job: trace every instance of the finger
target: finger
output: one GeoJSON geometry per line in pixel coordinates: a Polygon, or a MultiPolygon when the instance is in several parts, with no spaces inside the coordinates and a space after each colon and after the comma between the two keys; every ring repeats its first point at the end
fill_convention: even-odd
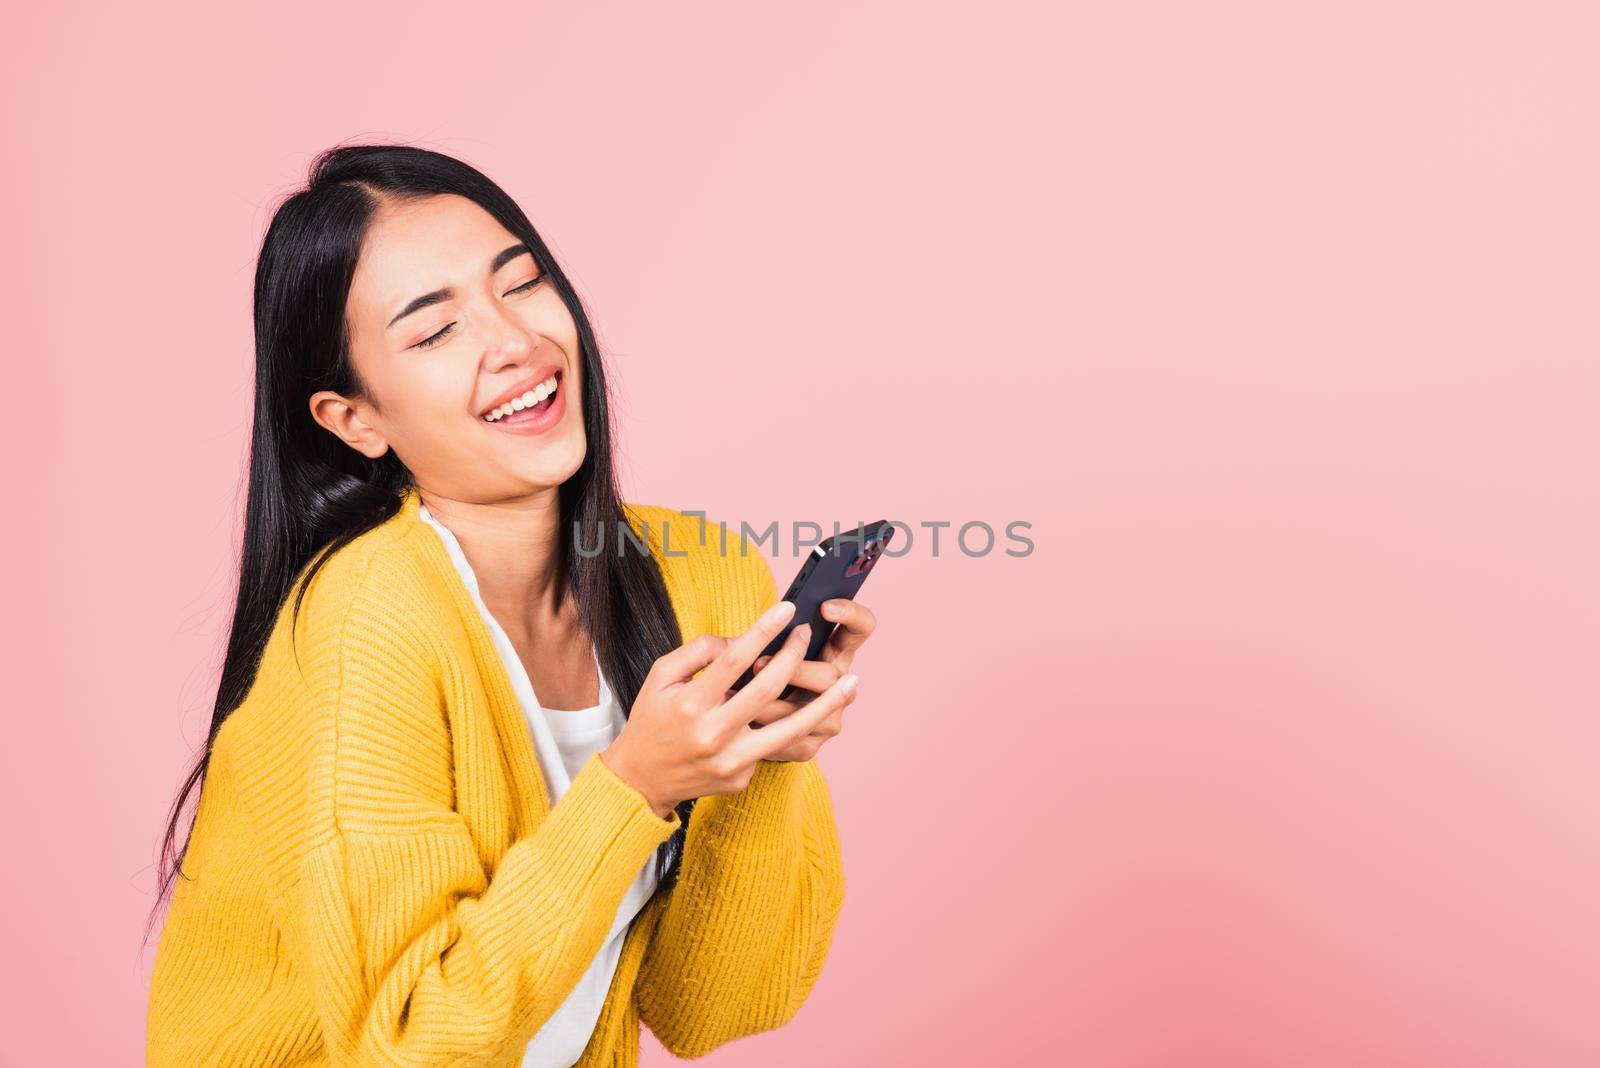
{"type": "MultiPolygon", "coordinates": [[[[820,723],[816,725],[806,737],[812,741],[818,741],[830,738],[838,734],[842,729],[842,720],[844,709],[841,707],[836,709],[820,723]]],[[[773,722],[786,717],[779,716],[774,718],[773,722]]],[[[774,759],[770,756],[766,759],[774,759]]]]}
{"type": "Polygon", "coordinates": [[[830,717],[817,729],[813,731],[797,742],[763,758],[770,761],[804,761],[813,759],[822,746],[836,737],[841,732],[838,724],[842,716],[842,710],[830,717]]]}
{"type": "MultiPolygon", "coordinates": [[[[854,702],[857,686],[856,676],[844,676],[836,686],[803,707],[792,716],[757,730],[748,730],[745,736],[731,744],[736,747],[753,742],[765,745],[765,750],[756,752],[758,759],[777,760],[809,760],[821,744],[839,732],[844,707],[854,702]]],[[[749,759],[748,751],[740,754],[740,759],[749,759]]]]}
{"type": "Polygon", "coordinates": [[[822,606],[822,614],[825,619],[838,624],[828,644],[828,648],[832,655],[825,654],[825,659],[835,661],[841,656],[851,656],[863,644],[876,628],[876,615],[863,604],[847,599],[840,598],[827,601],[822,606]]]}
{"type": "Polygon", "coordinates": [[[836,682],[844,672],[834,664],[823,660],[803,660],[795,669],[789,680],[790,685],[814,693],[821,693],[836,682]]]}
{"type": "MultiPolygon", "coordinates": [[[[802,661],[791,676],[787,687],[781,694],[755,713],[751,722],[764,724],[790,715],[832,686],[845,673],[834,665],[821,661],[802,661]]],[[[763,658],[758,664],[770,658],[763,658]]]]}
{"type": "Polygon", "coordinates": [[[811,697],[799,700],[780,699],[769,702],[756,712],[750,723],[754,725],[763,725],[783,719],[793,714],[801,708],[810,703],[811,697]]]}
{"type": "Polygon", "coordinates": [[[791,631],[778,653],[739,691],[714,712],[723,728],[732,729],[751,721],[759,710],[782,695],[795,669],[803,660],[810,634],[809,624],[803,624],[791,631]]]}
{"type": "Polygon", "coordinates": [[[787,601],[779,601],[764,612],[747,631],[727,643],[693,683],[711,693],[720,695],[727,691],[750,664],[781,631],[792,617],[795,610],[794,603],[787,601]]]}
{"type": "Polygon", "coordinates": [[[775,762],[802,762],[813,759],[820,748],[823,740],[817,734],[812,734],[779,752],[771,754],[762,759],[775,762]]]}
{"type": "Polygon", "coordinates": [[[703,668],[710,664],[724,651],[729,639],[717,635],[702,634],[656,660],[649,674],[657,676],[655,681],[660,685],[688,680],[703,668]]]}
{"type": "Polygon", "coordinates": [[[729,748],[741,762],[765,758],[768,754],[780,752],[807,736],[835,711],[854,699],[858,681],[855,675],[845,675],[837,683],[793,715],[756,730],[747,728],[744,734],[730,744],[729,748]]]}
{"type": "MultiPolygon", "coordinates": [[[[775,753],[767,755],[764,759],[771,761],[802,761],[812,759],[821,746],[841,733],[844,707],[839,707],[813,728],[805,737],[775,753]]],[[[847,700],[846,705],[854,702],[852,698],[847,700]]]]}

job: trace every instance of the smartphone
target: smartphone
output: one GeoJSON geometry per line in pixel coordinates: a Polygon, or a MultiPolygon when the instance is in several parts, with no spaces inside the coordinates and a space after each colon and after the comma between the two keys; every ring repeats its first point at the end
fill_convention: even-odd
{"type": "MultiPolygon", "coordinates": [[[[782,647],[793,629],[809,622],[811,635],[804,659],[815,660],[819,658],[836,625],[821,615],[821,605],[828,600],[854,598],[882,554],[896,528],[886,520],[880,520],[825,539],[809,555],[782,598],[795,604],[795,612],[790,621],[757,657],[773,655],[782,647]]],[[[742,688],[756,674],[752,666],[731,685],[734,690],[742,688]]]]}

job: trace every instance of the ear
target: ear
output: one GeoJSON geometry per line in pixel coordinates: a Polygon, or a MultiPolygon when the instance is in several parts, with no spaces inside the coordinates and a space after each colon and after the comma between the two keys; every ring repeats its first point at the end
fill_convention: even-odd
{"type": "Polygon", "coordinates": [[[309,407],[313,419],[345,443],[369,459],[377,459],[388,451],[389,445],[383,434],[368,423],[363,417],[364,404],[331,391],[324,390],[313,394],[309,399],[309,407]]]}

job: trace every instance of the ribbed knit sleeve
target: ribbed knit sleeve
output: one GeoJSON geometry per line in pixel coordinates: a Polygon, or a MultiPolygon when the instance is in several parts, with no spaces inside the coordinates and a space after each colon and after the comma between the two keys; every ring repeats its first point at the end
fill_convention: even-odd
{"type": "MultiPolygon", "coordinates": [[[[819,978],[844,897],[843,865],[830,795],[819,765],[812,762],[760,762],[743,792],[699,799],[688,823],[682,867],[647,948],[634,992],[641,1019],[669,1051],[681,1057],[698,1057],[733,1039],[779,1027],[793,1018],[819,978]]],[[[688,578],[712,607],[707,622],[726,636],[741,633],[777,598],[770,569],[761,555],[734,545],[723,555],[714,535],[692,554],[688,578]]]]}
{"type": "MultiPolygon", "coordinates": [[[[294,968],[305,980],[331,1063],[354,1065],[484,1065],[509,1063],[564,999],[598,952],[631,881],[680,823],[676,815],[662,819],[596,755],[588,760],[567,791],[530,834],[514,842],[490,868],[453,801],[452,749],[478,743],[477,736],[454,737],[441,713],[441,680],[427,635],[404,608],[405,586],[396,576],[363,581],[340,599],[349,609],[308,636],[309,723],[297,761],[305,768],[305,804],[292,825],[259,808],[254,825],[279,877],[273,905],[294,968]]],[[[260,797],[284,797],[282,784],[260,797]]]]}

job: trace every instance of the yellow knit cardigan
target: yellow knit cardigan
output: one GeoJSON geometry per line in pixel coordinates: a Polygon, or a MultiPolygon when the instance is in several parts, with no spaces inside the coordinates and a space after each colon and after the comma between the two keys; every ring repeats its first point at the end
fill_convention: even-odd
{"type": "MultiPolygon", "coordinates": [[[[414,489],[395,516],[340,549],[310,583],[291,645],[289,606],[281,610],[250,693],[218,732],[184,868],[159,943],[146,1022],[149,1065],[513,1065],[595,956],[636,873],[681,823],[676,813],[663,820],[597,756],[589,758],[557,805],[549,804],[530,733],[489,632],[437,535],[420,518],[414,489]]],[[[702,798],[691,815],[677,887],[657,894],[632,922],[604,1007],[579,1067],[636,1065],[641,1021],[674,1054],[687,1058],[791,1020],[819,977],[843,899],[842,863],[828,787],[816,762],[761,762],[741,794],[702,798]]],[[[730,532],[724,553],[718,528],[664,507],[628,505],[630,523],[649,532],[683,636],[742,633],[777,596],[765,559],[730,532]]]]}

